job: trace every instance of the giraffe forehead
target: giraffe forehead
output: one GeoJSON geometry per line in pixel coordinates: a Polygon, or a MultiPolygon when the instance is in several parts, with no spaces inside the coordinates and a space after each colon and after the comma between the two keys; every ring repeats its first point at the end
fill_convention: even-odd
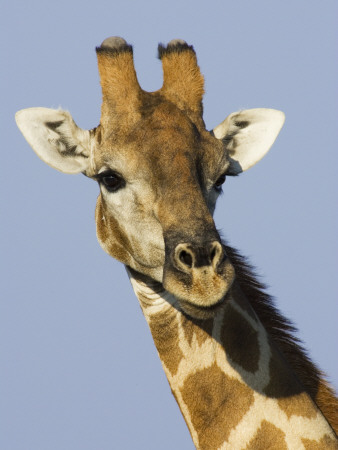
{"type": "Polygon", "coordinates": [[[95,151],[95,164],[97,168],[104,166],[112,166],[123,173],[125,169],[131,176],[145,176],[149,179],[158,177],[162,179],[176,175],[184,178],[186,183],[205,173],[209,174],[216,170],[227,167],[228,163],[222,144],[205,130],[201,130],[182,113],[173,107],[171,115],[163,116],[164,111],[160,109],[150,116],[142,119],[127,131],[113,130],[106,139],[101,139],[102,131],[98,132],[98,145],[95,151]]]}
{"type": "Polygon", "coordinates": [[[183,111],[156,92],[154,93],[145,93],[142,107],[135,113],[137,117],[132,120],[120,120],[118,124],[112,116],[112,121],[106,120],[96,129],[96,151],[95,159],[110,156],[118,150],[120,155],[128,158],[131,162],[154,161],[161,157],[164,163],[166,158],[170,160],[172,151],[177,156],[178,151],[191,153],[192,158],[197,157],[200,150],[207,157],[214,156],[216,150],[221,156],[224,152],[222,143],[206,130],[202,119],[191,115],[188,111],[183,111]]]}

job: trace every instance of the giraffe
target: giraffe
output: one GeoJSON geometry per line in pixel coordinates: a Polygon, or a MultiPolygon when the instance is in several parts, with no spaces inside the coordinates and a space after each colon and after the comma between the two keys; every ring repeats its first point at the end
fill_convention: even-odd
{"type": "Polygon", "coordinates": [[[203,118],[204,79],[198,66],[194,49],[184,41],[174,40],[158,49],[163,68],[163,87],[156,92],[145,92],[139,85],[133,63],[133,49],[123,38],[111,37],[96,48],[102,93],[101,121],[93,130],[80,130],[67,111],[33,107],[16,113],[16,121],[25,138],[40,158],[55,169],[71,174],[82,173],[100,184],[95,216],[98,240],[104,251],[124,264],[150,330],[170,386],[191,434],[195,447],[201,449],[337,449],[338,402],[324,376],[308,357],[293,335],[294,327],[278,311],[244,258],[219,237],[213,218],[216,202],[227,176],[235,176],[255,165],[270,149],[284,123],[284,113],[270,109],[253,109],[232,113],[211,132],[206,130],[203,118]]]}

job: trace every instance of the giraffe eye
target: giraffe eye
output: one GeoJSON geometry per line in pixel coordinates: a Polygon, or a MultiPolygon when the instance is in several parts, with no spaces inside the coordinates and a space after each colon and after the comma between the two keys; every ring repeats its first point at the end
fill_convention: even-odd
{"type": "Polygon", "coordinates": [[[99,175],[98,179],[99,183],[105,187],[109,192],[115,192],[125,186],[125,180],[119,175],[114,172],[110,171],[106,171],[99,175]]]}
{"type": "Polygon", "coordinates": [[[226,179],[226,175],[224,173],[223,175],[219,177],[214,185],[215,189],[218,191],[220,191],[222,186],[224,183],[226,179]]]}

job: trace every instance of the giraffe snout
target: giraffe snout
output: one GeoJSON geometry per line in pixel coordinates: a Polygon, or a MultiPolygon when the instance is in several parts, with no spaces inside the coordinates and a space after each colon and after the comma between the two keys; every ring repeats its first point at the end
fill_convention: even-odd
{"type": "Polygon", "coordinates": [[[177,245],[174,251],[173,256],[174,263],[178,269],[188,273],[199,268],[210,266],[216,271],[220,263],[221,263],[226,259],[226,255],[220,242],[214,241],[209,243],[204,246],[195,246],[188,243],[181,243],[177,245]]]}
{"type": "Polygon", "coordinates": [[[208,309],[209,313],[216,306],[221,304],[229,291],[234,279],[234,269],[229,259],[226,254],[223,246],[219,240],[215,239],[215,233],[213,233],[208,240],[183,240],[183,242],[170,243],[166,242],[166,261],[164,267],[163,280],[163,284],[166,289],[177,297],[180,302],[182,308],[190,315],[194,315],[195,310],[204,310],[203,317],[208,309]]]}

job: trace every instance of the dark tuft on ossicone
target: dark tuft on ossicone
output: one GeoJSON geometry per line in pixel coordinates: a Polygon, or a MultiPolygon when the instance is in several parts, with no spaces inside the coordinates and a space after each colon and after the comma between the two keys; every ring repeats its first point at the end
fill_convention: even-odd
{"type": "Polygon", "coordinates": [[[175,39],[175,40],[170,41],[167,46],[162,45],[161,42],[158,46],[158,58],[162,60],[162,57],[171,53],[181,53],[187,51],[191,51],[195,53],[193,46],[189,45],[184,41],[179,39],[175,39]]]}
{"type": "Polygon", "coordinates": [[[110,37],[105,39],[99,47],[96,47],[96,52],[99,53],[105,53],[114,56],[118,54],[128,52],[133,53],[133,49],[132,46],[127,43],[123,38],[119,37],[110,37]]]}

